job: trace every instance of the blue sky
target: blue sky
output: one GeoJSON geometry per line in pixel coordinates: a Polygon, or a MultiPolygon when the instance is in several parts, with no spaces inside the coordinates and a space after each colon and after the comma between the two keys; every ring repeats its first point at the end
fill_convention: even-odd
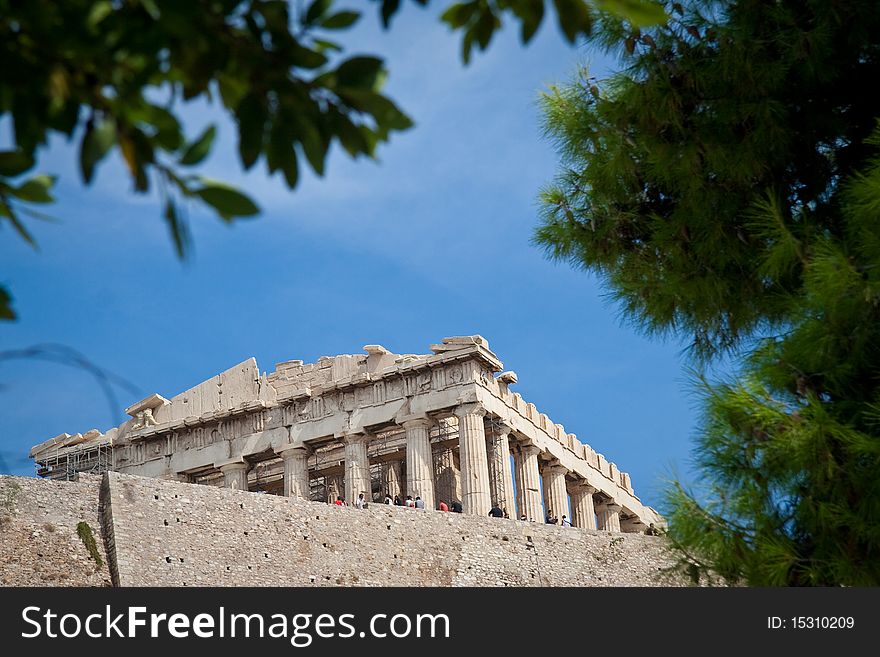
{"type": "MultiPolygon", "coordinates": [[[[37,343],[63,343],[139,386],[137,394],[119,391],[121,408],[154,391],[169,397],[253,355],[262,370],[272,370],[277,361],[359,352],[364,344],[379,343],[398,353],[424,353],[444,336],[480,333],[519,380],[517,391],[632,476],[634,488],[644,501],[657,507],[664,481],[674,470],[685,476],[697,416],[678,343],[649,340],[623,324],[595,278],[548,260],[529,242],[538,217],[537,193],[553,176],[558,163],[551,144],[541,137],[538,95],[550,84],[570,79],[578,63],[588,63],[599,78],[611,71],[607,60],[585,48],[567,46],[554,21],[546,21],[533,43],[523,49],[515,29],[506,29],[465,68],[459,61],[459,36],[450,34],[432,13],[407,4],[387,33],[381,32],[373,5],[356,29],[339,34],[349,53],[377,53],[385,57],[391,73],[386,90],[417,123],[379,150],[379,163],[332,153],[325,178],[306,177],[292,193],[260,166],[245,175],[238,166],[233,127],[213,105],[188,105],[183,111],[191,136],[216,119],[221,134],[203,173],[245,188],[263,208],[263,216],[229,227],[196,206],[190,212],[196,254],[187,264],[177,261],[155,197],[136,197],[117,158],[102,163],[91,188],[82,188],[76,169],[76,150],[58,138],[43,155],[39,169],[59,175],[58,204],[49,210],[61,223],[31,225],[41,247],[36,253],[6,230],[0,244],[1,280],[12,288],[20,321],[0,324],[0,349],[22,348],[37,343]]],[[[111,416],[99,387],[85,372],[55,364],[23,360],[0,362],[0,451],[7,473],[32,474],[26,455],[29,446],[65,431],[105,430],[123,419],[111,416]]],[[[1,122],[0,147],[10,144],[10,124],[1,122]]]]}

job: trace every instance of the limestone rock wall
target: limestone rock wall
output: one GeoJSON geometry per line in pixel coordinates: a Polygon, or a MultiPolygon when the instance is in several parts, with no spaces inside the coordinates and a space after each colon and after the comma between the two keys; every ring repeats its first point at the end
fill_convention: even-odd
{"type": "Polygon", "coordinates": [[[32,478],[0,476],[0,584],[7,586],[110,586],[111,580],[99,513],[99,493],[101,478],[82,476],[79,482],[57,482],[32,478]],[[99,567],[77,532],[77,525],[82,522],[87,523],[95,541],[95,545],[103,565],[99,567]]]}
{"type": "Polygon", "coordinates": [[[664,572],[671,563],[663,538],[576,529],[515,521],[377,505],[361,510],[262,494],[111,473],[102,478],[82,476],[78,483],[0,476],[0,582],[6,585],[108,586],[114,578],[122,586],[337,586],[641,586],[685,584],[664,572]],[[75,526],[86,521],[93,530],[104,566],[98,569],[79,537],[75,526]]]}
{"type": "Polygon", "coordinates": [[[205,585],[306,586],[310,585],[437,586],[642,586],[674,584],[662,570],[672,562],[665,552],[665,539],[635,534],[616,534],[514,521],[376,505],[360,510],[261,494],[109,473],[113,521],[121,585],[205,585]]]}

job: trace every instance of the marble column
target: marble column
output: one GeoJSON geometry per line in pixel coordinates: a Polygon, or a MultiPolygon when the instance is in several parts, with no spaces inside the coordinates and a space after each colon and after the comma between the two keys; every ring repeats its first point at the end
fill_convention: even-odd
{"type": "Polygon", "coordinates": [[[573,516],[573,526],[581,528],[596,529],[596,519],[593,498],[593,494],[598,490],[585,481],[581,480],[572,484],[570,491],[572,512],[573,516]]]}
{"type": "Polygon", "coordinates": [[[613,532],[620,532],[620,518],[619,513],[622,508],[622,506],[612,501],[608,501],[597,506],[596,511],[598,522],[598,529],[613,532]]]}
{"type": "Polygon", "coordinates": [[[403,495],[401,484],[401,461],[392,461],[383,463],[382,470],[383,493],[389,494],[392,498],[403,495]]]}
{"type": "Polygon", "coordinates": [[[435,479],[436,483],[435,496],[437,501],[445,501],[450,507],[453,501],[461,501],[461,471],[453,448],[443,447],[436,453],[435,468],[435,479]]]}
{"type": "Polygon", "coordinates": [[[515,517],[515,512],[513,494],[513,477],[511,469],[509,440],[510,428],[502,424],[494,430],[492,434],[487,437],[487,449],[491,500],[493,504],[508,512],[511,517],[515,517]]]}
{"type": "Polygon", "coordinates": [[[478,404],[466,404],[456,408],[455,414],[459,417],[459,445],[462,475],[462,505],[465,513],[480,515],[487,515],[491,507],[488,466],[483,418],[486,411],[478,404]]]}
{"type": "Polygon", "coordinates": [[[433,473],[433,459],[432,450],[429,438],[429,432],[432,422],[426,417],[406,419],[401,423],[406,432],[406,472],[407,494],[415,498],[420,496],[426,509],[435,509],[435,495],[433,473]]]}
{"type": "Polygon", "coordinates": [[[350,433],[343,436],[345,463],[345,503],[353,506],[359,494],[363,493],[366,500],[372,502],[372,492],[367,451],[367,446],[369,439],[365,433],[350,433]]]}
{"type": "Polygon", "coordinates": [[[249,464],[242,462],[237,463],[229,463],[218,467],[224,475],[225,488],[248,491],[248,480],[247,475],[249,468],[249,464]]]}
{"type": "Polygon", "coordinates": [[[304,446],[296,446],[278,452],[283,461],[283,493],[285,497],[292,497],[305,500],[310,499],[310,490],[308,468],[308,449],[304,446]]]}
{"type": "Polygon", "coordinates": [[[525,516],[529,520],[533,520],[537,522],[543,522],[544,516],[542,509],[540,484],[539,480],[538,457],[540,450],[536,445],[524,444],[514,454],[516,472],[518,513],[525,516]]]}
{"type": "Polygon", "coordinates": [[[571,514],[569,508],[567,490],[565,480],[565,476],[568,471],[565,467],[558,464],[548,464],[543,469],[542,475],[544,486],[544,498],[545,506],[558,520],[560,526],[562,522],[562,516],[565,515],[571,520],[571,514]]]}

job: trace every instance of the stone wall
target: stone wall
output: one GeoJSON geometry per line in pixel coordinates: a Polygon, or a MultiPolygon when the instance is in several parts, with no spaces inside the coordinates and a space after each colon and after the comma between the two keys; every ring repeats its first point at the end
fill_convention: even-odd
{"type": "Polygon", "coordinates": [[[619,534],[371,504],[366,511],[268,495],[108,473],[120,584],[125,585],[213,585],[298,586],[319,585],[444,586],[454,585],[527,586],[643,586],[669,584],[662,569],[670,564],[663,539],[636,534],[619,534]]]}
{"type": "Polygon", "coordinates": [[[57,482],[31,478],[0,476],[0,584],[7,586],[109,586],[111,581],[100,518],[99,490],[102,478],[83,476],[79,482],[57,482]],[[99,566],[76,531],[79,523],[87,523],[103,565],[99,566]]]}
{"type": "Polygon", "coordinates": [[[372,504],[365,511],[262,494],[110,473],[102,479],[84,476],[78,483],[7,477],[0,478],[0,502],[12,500],[0,527],[0,581],[7,585],[108,585],[112,579],[123,586],[190,586],[194,585],[253,586],[641,586],[681,584],[663,571],[671,563],[662,538],[587,530],[372,504]],[[98,570],[75,530],[80,521],[88,522],[95,534],[104,566],[98,570]]]}

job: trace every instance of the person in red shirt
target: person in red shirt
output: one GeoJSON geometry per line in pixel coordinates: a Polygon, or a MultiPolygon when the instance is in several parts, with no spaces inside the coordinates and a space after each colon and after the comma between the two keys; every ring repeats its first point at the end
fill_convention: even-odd
{"type": "Polygon", "coordinates": [[[335,500],[334,504],[338,506],[343,506],[345,505],[344,498],[341,496],[337,496],[336,500],[335,500]]]}
{"type": "Polygon", "coordinates": [[[443,512],[447,512],[449,511],[449,507],[448,506],[445,502],[441,500],[439,503],[439,510],[443,512]]]}

